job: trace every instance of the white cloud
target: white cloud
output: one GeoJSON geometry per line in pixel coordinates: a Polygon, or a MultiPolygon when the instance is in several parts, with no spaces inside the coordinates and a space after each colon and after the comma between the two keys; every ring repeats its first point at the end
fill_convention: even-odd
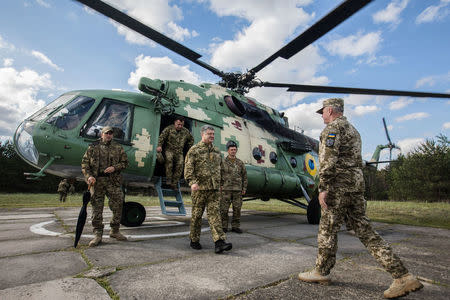
{"type": "Polygon", "coordinates": [[[397,123],[398,122],[402,122],[412,120],[420,120],[425,118],[430,117],[430,114],[423,112],[417,112],[419,113],[414,113],[405,115],[401,117],[396,118],[397,123]]]}
{"type": "MultiPolygon", "coordinates": [[[[109,3],[116,8],[121,10],[146,25],[151,27],[156,30],[163,33],[176,40],[181,41],[198,35],[197,31],[191,31],[176,24],[177,21],[181,21],[183,18],[182,10],[176,5],[169,5],[168,0],[108,0],[109,3]]],[[[131,30],[126,27],[115,22],[112,22],[117,29],[119,34],[125,36],[127,42],[144,45],[153,45],[153,43],[147,38],[131,30]]]]}
{"type": "Polygon", "coordinates": [[[303,103],[290,108],[284,111],[286,115],[289,119],[289,124],[291,128],[301,129],[304,130],[304,134],[316,139],[319,139],[320,133],[323,129],[325,125],[324,125],[322,117],[315,112],[322,107],[323,98],[313,103],[303,103]]]}
{"type": "Polygon", "coordinates": [[[142,54],[135,58],[136,70],[130,73],[130,76],[127,83],[137,89],[140,77],[147,77],[153,79],[157,78],[167,80],[183,80],[190,83],[195,84],[200,84],[201,81],[198,75],[190,70],[188,65],[184,66],[180,66],[174,63],[170,58],[166,57],[155,57],[145,56],[142,54]]]}
{"type": "Polygon", "coordinates": [[[388,4],[386,8],[377,12],[372,16],[375,23],[390,23],[394,25],[398,25],[401,21],[400,16],[401,12],[405,9],[408,4],[409,0],[395,0],[388,4]]]}
{"type": "Polygon", "coordinates": [[[445,122],[442,127],[444,129],[450,129],[450,122],[445,122]]]}
{"type": "Polygon", "coordinates": [[[43,0],[36,0],[36,2],[40,5],[44,7],[49,8],[51,7],[49,3],[43,0]]]}
{"type": "Polygon", "coordinates": [[[439,4],[440,5],[432,5],[428,7],[421,13],[417,16],[416,20],[416,24],[429,23],[442,20],[450,13],[450,9],[447,7],[450,3],[450,1],[448,0],[441,0],[439,4]]]}
{"type": "Polygon", "coordinates": [[[405,107],[410,104],[414,102],[414,100],[407,97],[400,97],[398,100],[394,101],[389,104],[389,109],[392,110],[397,110],[405,107]]]}
{"type": "Polygon", "coordinates": [[[381,32],[370,32],[364,35],[362,32],[358,32],[357,34],[333,40],[329,42],[324,45],[325,49],[332,55],[338,55],[342,57],[350,56],[354,57],[366,55],[373,56],[377,50],[382,40],[381,36],[381,32]]]}
{"type": "Polygon", "coordinates": [[[31,55],[35,57],[41,62],[50,66],[55,69],[59,71],[63,71],[63,69],[57,65],[52,62],[46,55],[38,51],[33,50],[31,53],[31,55]]]}
{"type": "Polygon", "coordinates": [[[379,110],[379,109],[377,106],[371,105],[364,106],[360,105],[362,106],[357,106],[353,109],[353,113],[358,116],[361,116],[366,114],[373,113],[379,110]]]}
{"type": "Polygon", "coordinates": [[[425,142],[425,139],[423,138],[409,138],[401,140],[396,144],[401,148],[402,155],[403,153],[404,155],[410,152],[415,148],[420,145],[420,144],[425,142]]]}
{"type": "Polygon", "coordinates": [[[52,88],[53,85],[49,74],[40,74],[33,70],[27,69],[19,71],[11,67],[4,67],[0,69],[0,114],[2,117],[0,120],[0,136],[12,136],[16,128],[22,120],[44,106],[45,102],[37,97],[38,92],[44,89],[52,88]]]}
{"type": "Polygon", "coordinates": [[[3,61],[3,65],[4,67],[8,67],[13,65],[14,59],[9,58],[5,58],[3,61]]]}
{"type": "Polygon", "coordinates": [[[11,44],[7,42],[3,39],[1,35],[0,36],[0,49],[5,48],[3,49],[13,50],[15,49],[14,45],[11,44]]]}
{"type": "Polygon", "coordinates": [[[449,83],[450,81],[450,72],[446,73],[448,74],[438,75],[433,75],[424,77],[420,79],[416,82],[416,88],[426,86],[432,87],[433,86],[436,84],[441,83],[449,83]]]}

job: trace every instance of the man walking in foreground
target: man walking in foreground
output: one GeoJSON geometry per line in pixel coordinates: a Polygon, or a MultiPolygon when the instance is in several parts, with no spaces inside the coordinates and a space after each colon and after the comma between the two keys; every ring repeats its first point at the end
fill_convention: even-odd
{"type": "Polygon", "coordinates": [[[202,249],[200,242],[200,238],[202,218],[203,213],[206,206],[208,220],[210,227],[213,240],[215,243],[215,253],[221,253],[232,249],[232,244],[225,242],[226,236],[222,229],[219,201],[220,196],[219,192],[221,179],[221,163],[222,159],[218,148],[213,145],[214,137],[214,127],[205,124],[201,129],[201,141],[195,145],[191,147],[187,154],[185,164],[184,176],[190,187],[192,192],[191,196],[193,206],[190,227],[190,246],[194,249],[198,250],[202,249]]]}
{"type": "Polygon", "coordinates": [[[384,298],[396,298],[424,287],[413,275],[408,273],[402,262],[393,252],[391,246],[376,233],[372,227],[370,221],[365,214],[364,201],[364,182],[362,170],[361,141],[359,133],[347,120],[343,115],[344,107],[344,100],[336,97],[323,101],[323,107],[316,112],[321,114],[326,126],[320,137],[319,159],[320,163],[319,201],[322,209],[318,235],[318,252],[315,268],[311,271],[298,274],[298,278],[302,281],[326,284],[330,282],[330,272],[336,262],[337,242],[337,234],[346,217],[360,240],[373,256],[394,279],[393,283],[384,293],[384,298]]]}

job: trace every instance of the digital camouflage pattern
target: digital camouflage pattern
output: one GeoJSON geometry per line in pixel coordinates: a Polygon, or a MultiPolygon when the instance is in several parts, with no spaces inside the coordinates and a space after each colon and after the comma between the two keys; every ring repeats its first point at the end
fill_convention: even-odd
{"type": "Polygon", "coordinates": [[[242,194],[247,190],[247,174],[245,165],[239,158],[232,159],[228,156],[223,161],[221,171],[221,183],[222,190],[220,203],[221,205],[221,210],[222,228],[228,228],[229,218],[228,213],[231,204],[233,209],[232,224],[231,222],[232,228],[240,228],[240,220],[242,204],[242,194]]]}
{"type": "Polygon", "coordinates": [[[184,176],[189,186],[191,186],[196,183],[199,185],[199,190],[219,190],[221,181],[221,163],[222,159],[218,148],[212,145],[200,141],[200,142],[190,148],[186,156],[185,163],[184,176]]]}
{"type": "Polygon", "coordinates": [[[221,196],[220,205],[222,225],[222,228],[228,228],[229,220],[228,212],[231,204],[233,211],[232,220],[231,224],[232,228],[240,228],[240,223],[242,203],[242,191],[231,191],[222,191],[221,196]]]}
{"type": "Polygon", "coordinates": [[[177,131],[174,125],[170,125],[164,129],[159,137],[158,142],[158,147],[162,147],[165,155],[165,171],[168,184],[169,183],[177,183],[181,176],[183,172],[184,159],[183,154],[184,147],[191,148],[194,142],[193,136],[191,134],[188,129],[184,127],[177,131]]]}
{"type": "Polygon", "coordinates": [[[319,191],[330,191],[344,189],[348,192],[364,192],[364,180],[362,171],[363,163],[361,152],[361,139],[358,132],[347,120],[345,116],[341,116],[329,123],[322,132],[320,137],[319,156],[319,161],[320,165],[319,174],[320,178],[319,183],[319,191]]]}
{"type": "Polygon", "coordinates": [[[222,229],[221,223],[219,202],[220,192],[217,190],[196,190],[198,191],[193,191],[191,196],[193,205],[192,210],[192,214],[190,226],[190,237],[191,241],[195,242],[199,242],[201,232],[202,216],[206,207],[208,221],[210,228],[213,241],[215,242],[219,240],[225,240],[226,236],[222,229]]]}
{"type": "Polygon", "coordinates": [[[91,188],[92,197],[91,202],[93,208],[92,219],[92,223],[95,233],[99,234],[103,232],[103,220],[102,216],[104,204],[104,197],[107,196],[109,200],[109,206],[113,214],[110,225],[112,230],[119,229],[122,210],[123,194],[121,189],[122,179],[120,172],[128,166],[128,159],[126,154],[121,145],[113,141],[109,142],[104,142],[100,140],[90,145],[83,157],[81,167],[87,182],[89,177],[93,176],[96,180],[95,186],[91,188]],[[111,174],[107,175],[102,172],[109,166],[113,166],[116,170],[111,174]]]}
{"type": "Polygon", "coordinates": [[[320,166],[320,191],[328,191],[326,201],[328,208],[322,209],[318,237],[318,255],[316,261],[316,269],[322,275],[328,275],[336,262],[337,240],[337,234],[346,218],[360,240],[379,263],[395,278],[399,278],[408,272],[400,260],[393,252],[389,244],[383,240],[373,228],[365,213],[364,184],[362,174],[361,141],[358,131],[349,123],[345,117],[341,116],[328,123],[321,135],[321,143],[319,152],[320,166]]]}
{"type": "Polygon", "coordinates": [[[200,190],[193,191],[191,196],[193,205],[190,228],[190,240],[197,243],[200,239],[202,216],[206,206],[208,220],[211,230],[212,237],[214,242],[218,240],[225,240],[226,237],[222,229],[221,224],[220,205],[219,200],[220,196],[219,191],[221,179],[221,163],[222,159],[219,150],[211,144],[207,144],[201,141],[190,148],[186,156],[185,165],[184,176],[189,185],[198,184],[200,190]]]}

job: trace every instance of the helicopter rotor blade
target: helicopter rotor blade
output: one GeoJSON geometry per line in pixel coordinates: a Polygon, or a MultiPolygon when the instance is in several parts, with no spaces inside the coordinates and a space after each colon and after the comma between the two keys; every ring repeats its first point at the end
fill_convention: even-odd
{"type": "Polygon", "coordinates": [[[390,138],[387,127],[384,116],[383,118],[383,123],[387,139],[388,139],[390,151],[392,151],[392,145],[393,145],[390,138]]]}
{"type": "Polygon", "coordinates": [[[440,93],[421,92],[409,91],[389,90],[377,89],[355,88],[344,87],[326,86],[307,85],[282,83],[263,82],[256,85],[258,86],[269,87],[284,87],[289,89],[286,91],[295,92],[302,92],[325,93],[350,94],[382,95],[391,96],[404,96],[419,97],[442,98],[450,98],[450,94],[440,93]]]}
{"type": "Polygon", "coordinates": [[[286,45],[261,63],[248,72],[255,74],[279,57],[286,59],[290,58],[311,44],[347,19],[366,5],[373,0],[347,0],[341,4],[332,11],[286,45]]]}
{"type": "Polygon", "coordinates": [[[201,55],[170,38],[162,34],[137,20],[108,4],[99,0],[75,0],[106,16],[138,33],[184,57],[219,76],[223,76],[223,72],[199,60],[201,55]]]}

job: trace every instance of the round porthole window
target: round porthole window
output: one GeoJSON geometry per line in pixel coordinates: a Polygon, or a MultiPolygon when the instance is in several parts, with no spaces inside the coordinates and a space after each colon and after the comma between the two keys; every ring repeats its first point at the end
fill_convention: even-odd
{"type": "Polygon", "coordinates": [[[276,163],[278,158],[277,159],[277,154],[274,152],[270,152],[269,158],[271,162],[271,163],[275,164],[276,163]]]}
{"type": "Polygon", "coordinates": [[[253,148],[252,154],[255,160],[261,160],[262,156],[260,149],[258,147],[254,147],[256,148],[253,148]]]}
{"type": "Polygon", "coordinates": [[[293,168],[295,168],[297,165],[297,160],[293,157],[290,158],[290,163],[293,168]]]}

